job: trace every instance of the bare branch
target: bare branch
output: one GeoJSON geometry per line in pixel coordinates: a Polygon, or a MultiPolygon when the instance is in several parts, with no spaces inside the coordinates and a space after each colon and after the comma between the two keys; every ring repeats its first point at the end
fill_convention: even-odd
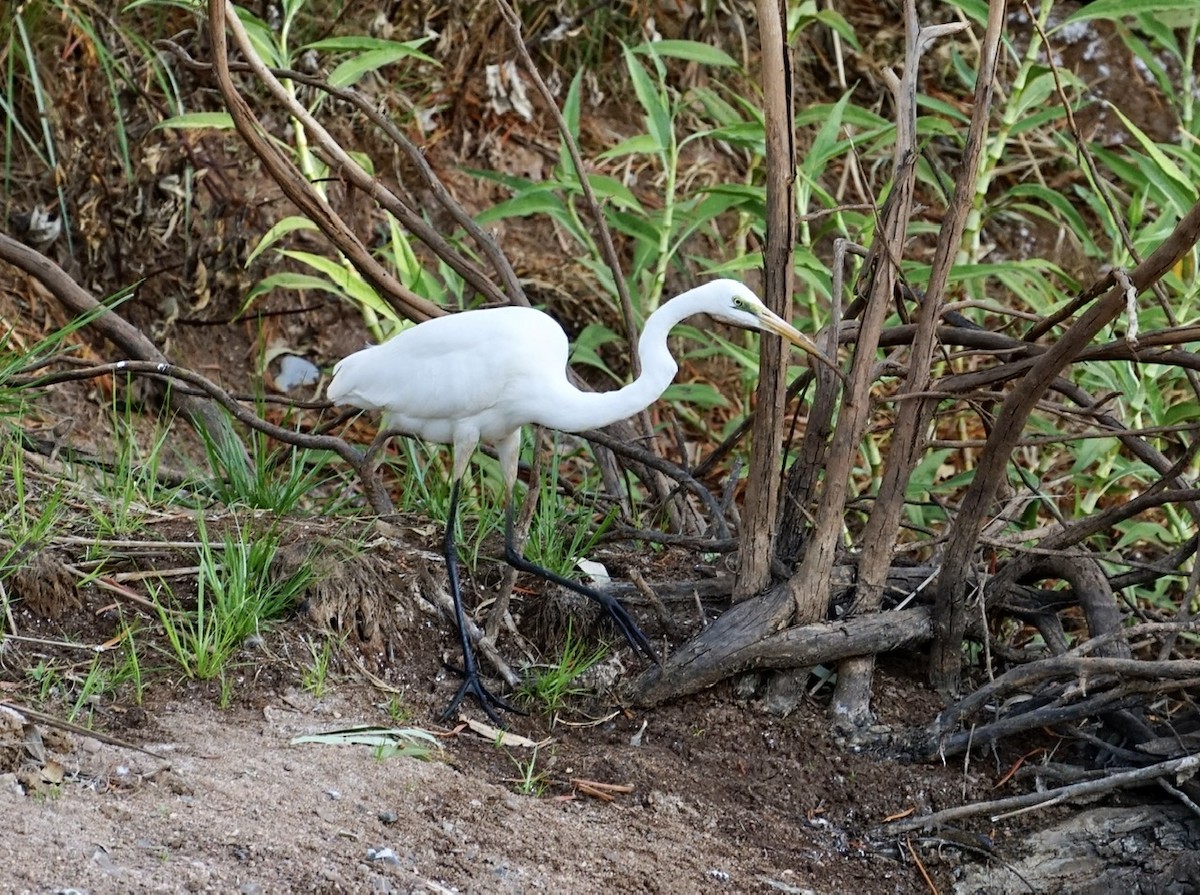
{"type": "Polygon", "coordinates": [[[358,237],[320,194],[314,190],[294,164],[263,136],[261,126],[234,85],[230,74],[226,36],[226,11],[231,10],[228,23],[243,46],[243,52],[253,68],[270,79],[270,75],[251,47],[228,0],[209,0],[210,30],[215,62],[214,71],[220,91],[238,132],[259,158],[273,179],[300,211],[321,229],[358,270],[378,288],[386,300],[403,316],[419,321],[443,314],[443,310],[405,287],[371,255],[358,237]]]}
{"type": "MultiPolygon", "coordinates": [[[[169,359],[139,330],[111,309],[106,308],[50,259],[4,234],[0,234],[0,261],[6,261],[38,280],[62,305],[75,315],[90,317],[89,325],[132,358],[155,364],[170,364],[169,359]]],[[[182,394],[171,396],[172,405],[184,414],[195,428],[218,443],[231,443],[236,440],[228,422],[209,401],[182,394]]]]}

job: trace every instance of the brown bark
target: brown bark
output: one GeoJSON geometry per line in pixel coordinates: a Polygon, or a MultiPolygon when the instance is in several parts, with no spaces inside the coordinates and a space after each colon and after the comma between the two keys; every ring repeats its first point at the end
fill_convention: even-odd
{"type": "MultiPolygon", "coordinates": [[[[764,300],[770,309],[788,319],[792,302],[792,256],[795,233],[795,153],[791,61],[784,33],[784,12],[778,0],[757,0],[760,39],[766,137],[766,245],[764,249],[764,300]]],[[[760,340],[760,370],[756,390],[756,414],[752,431],[752,448],[743,522],[735,600],[743,600],[760,592],[770,584],[774,537],[777,523],[781,466],[778,452],[784,421],[785,367],[782,342],[774,337],[760,340]]]]}

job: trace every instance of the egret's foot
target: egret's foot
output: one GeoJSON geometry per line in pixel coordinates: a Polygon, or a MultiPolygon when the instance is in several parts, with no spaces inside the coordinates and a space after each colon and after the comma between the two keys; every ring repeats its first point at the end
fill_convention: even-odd
{"type": "Polygon", "coordinates": [[[592,596],[602,607],[635,652],[652,661],[661,667],[662,661],[652,644],[626,609],[616,598],[598,591],[593,591],[592,596]]]}
{"type": "Polygon", "coordinates": [[[474,696],[487,717],[497,727],[507,729],[507,724],[497,713],[497,709],[523,715],[525,713],[502,698],[492,693],[485,688],[476,673],[464,673],[452,666],[446,666],[463,675],[463,681],[451,702],[440,717],[442,721],[448,721],[453,718],[464,700],[469,695],[474,696]]]}
{"type": "Polygon", "coordinates": [[[529,561],[517,551],[513,543],[512,509],[510,504],[507,513],[505,555],[507,563],[520,571],[530,573],[573,591],[599,604],[610,618],[634,651],[662,667],[662,662],[652,644],[622,604],[613,596],[562,576],[529,561]]]}

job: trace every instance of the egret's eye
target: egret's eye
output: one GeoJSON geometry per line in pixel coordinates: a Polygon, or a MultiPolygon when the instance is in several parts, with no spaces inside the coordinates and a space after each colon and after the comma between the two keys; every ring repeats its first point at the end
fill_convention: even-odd
{"type": "Polygon", "coordinates": [[[733,307],[740,309],[744,308],[745,304],[744,300],[738,296],[733,297],[733,307]]]}

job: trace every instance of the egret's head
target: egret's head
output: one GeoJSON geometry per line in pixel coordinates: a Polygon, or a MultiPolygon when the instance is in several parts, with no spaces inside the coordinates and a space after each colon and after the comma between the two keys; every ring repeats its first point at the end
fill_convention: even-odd
{"type": "Polygon", "coordinates": [[[729,279],[720,279],[707,285],[714,304],[708,310],[709,315],[723,322],[742,328],[774,333],[807,352],[823,360],[823,355],[810,339],[768,308],[754,292],[740,282],[729,279]]]}

